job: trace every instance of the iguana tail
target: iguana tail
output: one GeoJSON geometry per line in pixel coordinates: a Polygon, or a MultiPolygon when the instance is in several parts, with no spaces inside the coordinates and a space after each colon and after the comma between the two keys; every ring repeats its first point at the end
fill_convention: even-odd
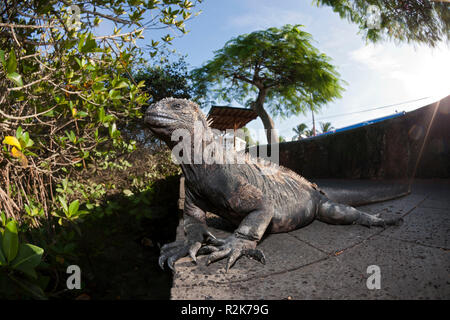
{"type": "Polygon", "coordinates": [[[407,195],[411,192],[409,184],[396,181],[376,181],[354,180],[321,180],[317,181],[321,191],[331,200],[337,203],[345,204],[351,206],[358,206],[390,200],[402,197],[407,195]]]}
{"type": "Polygon", "coordinates": [[[329,199],[323,198],[323,201],[320,202],[317,214],[317,219],[323,222],[331,224],[341,225],[356,224],[363,225],[368,227],[375,226],[383,227],[391,225],[398,225],[402,223],[403,219],[399,216],[383,217],[382,219],[379,214],[373,215],[363,212],[351,206],[345,204],[337,203],[329,199]]]}

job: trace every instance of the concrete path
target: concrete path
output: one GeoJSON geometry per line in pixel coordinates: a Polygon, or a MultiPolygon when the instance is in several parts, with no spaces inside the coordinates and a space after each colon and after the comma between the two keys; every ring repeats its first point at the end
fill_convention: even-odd
{"type": "MultiPolygon", "coordinates": [[[[450,299],[450,180],[421,180],[414,183],[411,194],[400,199],[359,207],[366,212],[399,214],[404,217],[404,223],[400,227],[370,228],[355,225],[347,226],[335,226],[316,221],[306,227],[289,233],[268,235],[259,245],[266,255],[266,266],[247,258],[241,258],[229,272],[225,273],[225,259],[205,267],[206,256],[199,257],[198,265],[194,265],[188,257],[177,261],[171,293],[171,299],[450,299]],[[380,289],[367,289],[367,280],[374,272],[366,272],[370,265],[378,266],[380,271],[380,289]]],[[[219,237],[226,237],[233,228],[217,216],[208,213],[208,223],[212,232],[219,237]]],[[[334,185],[333,182],[317,180],[316,183],[320,186],[334,185]]],[[[185,236],[179,226],[177,239],[181,239],[185,236]]],[[[345,181],[347,187],[352,188],[352,182],[345,181]]]]}

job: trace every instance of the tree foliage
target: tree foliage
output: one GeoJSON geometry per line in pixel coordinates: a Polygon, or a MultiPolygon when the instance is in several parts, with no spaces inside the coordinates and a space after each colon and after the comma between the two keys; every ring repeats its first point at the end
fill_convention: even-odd
{"type": "Polygon", "coordinates": [[[343,89],[339,74],[331,63],[331,59],[312,45],[312,36],[301,29],[301,25],[287,25],[281,28],[271,28],[242,35],[228,41],[223,48],[215,52],[214,58],[207,62],[201,67],[193,70],[192,74],[197,86],[209,98],[220,98],[226,101],[234,100],[255,110],[263,122],[265,129],[270,130],[267,140],[271,142],[270,132],[274,141],[279,141],[274,130],[274,122],[269,114],[285,116],[296,114],[312,109],[317,109],[336,98],[340,97],[343,89]]]}
{"type": "MultiPolygon", "coordinates": [[[[144,89],[145,81],[140,82],[133,78],[133,71],[145,63],[145,54],[155,58],[176,35],[185,33],[185,22],[193,16],[195,5],[202,1],[174,0],[167,1],[149,0],[88,0],[84,1],[60,0],[5,0],[0,3],[0,236],[3,250],[0,254],[0,296],[13,277],[18,288],[5,291],[14,295],[19,287],[38,299],[50,280],[39,273],[37,280],[33,271],[42,256],[54,283],[54,291],[61,290],[60,274],[64,272],[69,260],[77,259],[75,234],[80,234],[80,221],[99,218],[120,209],[117,202],[107,199],[108,194],[129,199],[135,208],[152,204],[147,194],[153,190],[152,181],[174,170],[166,151],[154,156],[139,150],[138,156],[129,157],[136,148],[136,142],[128,139],[125,133],[128,124],[140,118],[148,97],[144,89]],[[29,245],[12,239],[18,232],[7,232],[7,227],[16,226],[43,249],[29,245]],[[31,262],[18,264],[15,260],[30,257],[31,262]],[[154,38],[155,30],[163,36],[154,38]],[[173,30],[164,36],[166,27],[173,30]],[[107,34],[96,34],[107,29],[107,34]],[[6,253],[7,263],[2,260],[6,253]]],[[[152,210],[139,210],[141,214],[150,215],[152,210]]]]}
{"type": "Polygon", "coordinates": [[[334,128],[330,122],[320,122],[320,125],[322,133],[325,133],[334,129],[334,128]]]}
{"type": "Polygon", "coordinates": [[[153,57],[165,43],[169,43],[174,38],[169,34],[159,39],[147,39],[147,49],[141,49],[135,44],[151,30],[170,28],[180,33],[186,32],[185,23],[192,15],[195,3],[186,0],[160,1],[127,0],[47,1],[42,0],[30,1],[7,0],[0,3],[0,129],[2,145],[0,152],[0,210],[22,222],[25,216],[34,225],[38,225],[43,218],[48,218],[64,209],[64,203],[71,204],[66,198],[59,201],[55,186],[66,178],[73,177],[77,172],[102,164],[107,157],[112,157],[117,153],[130,151],[135,148],[134,143],[123,139],[119,129],[126,122],[142,116],[141,107],[147,99],[142,89],[144,82],[138,83],[131,75],[133,69],[144,63],[144,53],[150,53],[153,57]],[[95,35],[95,28],[102,25],[112,31],[106,35],[95,35]],[[25,206],[38,206],[38,215],[26,215],[25,206]]]}
{"type": "Polygon", "coordinates": [[[166,59],[163,59],[162,63],[154,66],[148,65],[142,68],[138,69],[134,75],[134,78],[136,82],[144,81],[144,90],[148,95],[149,99],[147,103],[151,104],[167,97],[182,98],[196,100],[199,94],[196,86],[192,85],[190,81],[190,75],[188,70],[188,66],[183,56],[177,61],[170,61],[166,59]]]}
{"type": "Polygon", "coordinates": [[[292,139],[293,140],[299,140],[303,138],[304,137],[310,137],[321,133],[325,133],[334,129],[334,128],[330,122],[320,122],[320,124],[321,132],[314,132],[314,129],[308,129],[308,127],[305,123],[301,123],[292,129],[295,133],[295,134],[292,139]]]}
{"type": "Polygon", "coordinates": [[[414,42],[426,44],[434,47],[441,41],[448,41],[450,32],[450,5],[448,1],[410,0],[315,0],[316,5],[329,6],[342,17],[358,25],[361,33],[365,39],[374,42],[387,39],[392,39],[401,42],[414,42]],[[380,24],[374,27],[370,22],[370,18],[378,18],[371,16],[380,14],[380,24]],[[370,12],[374,7],[368,6],[375,6],[375,12],[370,12]]]}
{"type": "Polygon", "coordinates": [[[305,136],[308,126],[304,123],[300,123],[300,124],[293,128],[293,130],[295,134],[292,140],[300,140],[304,134],[305,136]]]}
{"type": "MultiPolygon", "coordinates": [[[[147,63],[142,67],[139,67],[133,74],[133,80],[139,83],[143,83],[142,92],[145,93],[148,99],[141,107],[142,111],[146,110],[149,104],[156,102],[164,98],[169,97],[190,99],[195,101],[199,98],[199,93],[196,86],[192,85],[187,64],[183,56],[179,60],[173,61],[169,60],[166,56],[162,56],[160,63],[152,65],[147,63]]],[[[126,135],[135,138],[141,145],[152,146],[157,146],[156,141],[160,142],[159,139],[146,129],[144,122],[139,119],[134,120],[130,119],[128,123],[122,126],[125,131],[126,135]]]]}

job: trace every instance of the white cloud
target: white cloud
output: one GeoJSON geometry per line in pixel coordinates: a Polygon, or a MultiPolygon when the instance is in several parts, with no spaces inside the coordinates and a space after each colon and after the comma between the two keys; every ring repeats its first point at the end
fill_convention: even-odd
{"type": "Polygon", "coordinates": [[[415,49],[409,46],[396,47],[392,45],[387,44],[385,45],[369,45],[361,47],[349,53],[350,59],[359,67],[362,72],[371,72],[380,79],[392,80],[395,85],[400,86],[408,93],[418,96],[420,95],[439,96],[450,94],[450,83],[448,80],[448,74],[450,71],[450,52],[449,48],[442,46],[435,49],[424,47],[419,47],[415,49]]]}
{"type": "Polygon", "coordinates": [[[268,6],[255,6],[253,11],[237,16],[232,17],[228,22],[228,26],[248,29],[253,30],[265,29],[271,27],[279,27],[288,24],[302,24],[308,26],[312,23],[312,19],[310,16],[306,15],[299,11],[284,9],[284,8],[268,6]]]}
{"type": "Polygon", "coordinates": [[[358,48],[360,49],[351,51],[349,54],[351,59],[369,69],[373,71],[382,72],[389,70],[395,70],[400,67],[399,63],[390,55],[385,53],[384,47],[380,46],[369,45],[358,48]]]}

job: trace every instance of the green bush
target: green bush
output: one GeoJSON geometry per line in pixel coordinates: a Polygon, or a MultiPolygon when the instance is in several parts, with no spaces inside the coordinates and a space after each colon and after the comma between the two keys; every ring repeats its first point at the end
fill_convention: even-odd
{"type": "Polygon", "coordinates": [[[37,281],[38,277],[35,269],[40,264],[44,250],[37,246],[27,243],[20,242],[19,238],[17,221],[13,220],[6,220],[5,215],[2,213],[2,224],[5,223],[0,230],[0,281],[1,289],[0,293],[4,294],[6,293],[12,296],[18,294],[17,291],[22,291],[22,294],[28,295],[34,298],[45,299],[44,291],[37,281]],[[9,286],[5,280],[13,281],[9,286]]]}
{"type": "Polygon", "coordinates": [[[120,209],[119,198],[144,191],[154,178],[170,175],[171,169],[158,168],[157,157],[153,151],[137,150],[138,131],[130,134],[128,128],[141,121],[142,111],[149,97],[143,90],[144,81],[136,81],[133,76],[137,67],[147,63],[145,57],[166,54],[165,47],[174,37],[173,32],[158,39],[144,39],[148,30],[169,28],[176,33],[185,33],[185,21],[191,18],[197,1],[90,0],[82,2],[37,0],[33,1],[6,0],[0,4],[0,168],[0,210],[4,231],[1,264],[0,295],[17,297],[21,295],[8,294],[8,278],[19,287],[33,288],[33,297],[57,297],[64,292],[63,276],[67,265],[78,260],[77,242],[82,232],[80,226],[83,221],[99,219],[120,209]],[[146,165],[135,169],[130,154],[145,154],[153,167],[146,165]],[[35,267],[37,256],[30,260],[31,265],[17,264],[16,259],[33,252],[40,253],[40,265],[35,267]],[[103,23],[114,24],[110,34],[98,35],[93,30],[103,23]],[[15,240],[14,225],[26,241],[15,240]],[[73,2],[80,11],[79,17],[70,8],[73,2]],[[124,179],[133,171],[133,179],[124,179]],[[150,45],[137,46],[145,41],[150,45]],[[141,174],[146,180],[141,183],[141,174]]]}

